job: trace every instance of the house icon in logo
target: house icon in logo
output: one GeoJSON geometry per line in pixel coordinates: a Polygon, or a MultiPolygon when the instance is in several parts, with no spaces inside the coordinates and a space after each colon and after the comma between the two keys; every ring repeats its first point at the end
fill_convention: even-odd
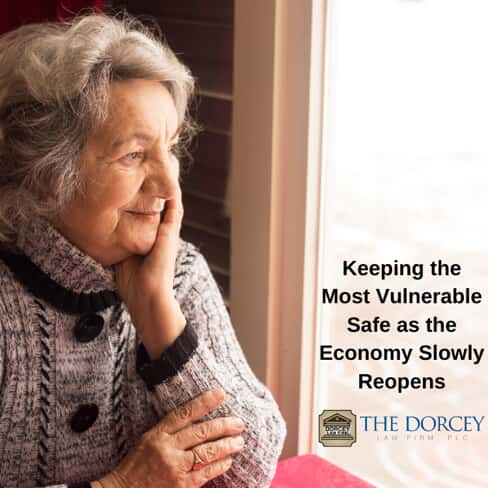
{"type": "Polygon", "coordinates": [[[350,447],[356,440],[356,417],[351,410],[324,410],[319,416],[319,442],[325,447],[350,447]]]}

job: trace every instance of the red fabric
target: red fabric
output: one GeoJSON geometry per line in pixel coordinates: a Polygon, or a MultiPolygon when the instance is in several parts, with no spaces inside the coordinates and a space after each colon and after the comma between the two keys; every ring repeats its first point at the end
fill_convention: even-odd
{"type": "Polygon", "coordinates": [[[97,11],[103,11],[104,0],[30,0],[26,1],[20,0],[0,0],[0,34],[14,29],[22,25],[27,23],[66,19],[75,15],[85,8],[93,8],[97,11]]]}
{"type": "Polygon", "coordinates": [[[311,454],[307,454],[286,459],[278,463],[277,470],[270,488],[375,488],[371,485],[333,464],[316,455],[311,454]]]}

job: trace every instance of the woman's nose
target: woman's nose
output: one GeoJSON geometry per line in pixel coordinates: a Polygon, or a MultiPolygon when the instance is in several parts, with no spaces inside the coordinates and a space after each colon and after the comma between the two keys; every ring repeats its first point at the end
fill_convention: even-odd
{"type": "Polygon", "coordinates": [[[167,200],[174,198],[178,194],[179,188],[179,164],[175,157],[171,154],[167,154],[162,157],[158,157],[151,161],[150,167],[143,186],[145,191],[149,193],[153,196],[167,200]]]}

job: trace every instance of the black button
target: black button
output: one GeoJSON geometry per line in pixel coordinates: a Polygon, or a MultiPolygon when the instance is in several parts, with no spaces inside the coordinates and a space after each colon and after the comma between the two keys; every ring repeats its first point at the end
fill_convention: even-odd
{"type": "Polygon", "coordinates": [[[104,323],[104,319],[100,315],[94,314],[84,314],[78,321],[75,327],[74,332],[76,337],[78,341],[83,343],[88,342],[94,339],[99,335],[103,328],[104,323]]]}
{"type": "Polygon", "coordinates": [[[72,430],[79,433],[83,432],[90,428],[95,422],[98,416],[99,410],[97,404],[84,404],[79,407],[77,411],[73,416],[70,422],[72,430]]]}

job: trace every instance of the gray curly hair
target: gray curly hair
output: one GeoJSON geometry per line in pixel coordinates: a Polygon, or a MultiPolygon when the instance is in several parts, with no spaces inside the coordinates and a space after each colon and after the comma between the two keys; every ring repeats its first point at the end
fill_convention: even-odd
{"type": "Polygon", "coordinates": [[[91,128],[104,121],[107,116],[111,81],[138,78],[161,81],[171,94],[177,110],[180,130],[180,149],[185,149],[197,127],[189,115],[188,106],[194,90],[194,80],[187,67],[182,64],[157,32],[128,14],[112,17],[102,14],[89,13],[67,21],[25,25],[0,37],[0,242],[7,246],[15,241],[17,225],[36,214],[50,216],[62,209],[73,197],[84,190],[84,185],[79,176],[79,159],[91,128]],[[54,201],[47,203],[46,194],[54,195],[54,201]]]}

